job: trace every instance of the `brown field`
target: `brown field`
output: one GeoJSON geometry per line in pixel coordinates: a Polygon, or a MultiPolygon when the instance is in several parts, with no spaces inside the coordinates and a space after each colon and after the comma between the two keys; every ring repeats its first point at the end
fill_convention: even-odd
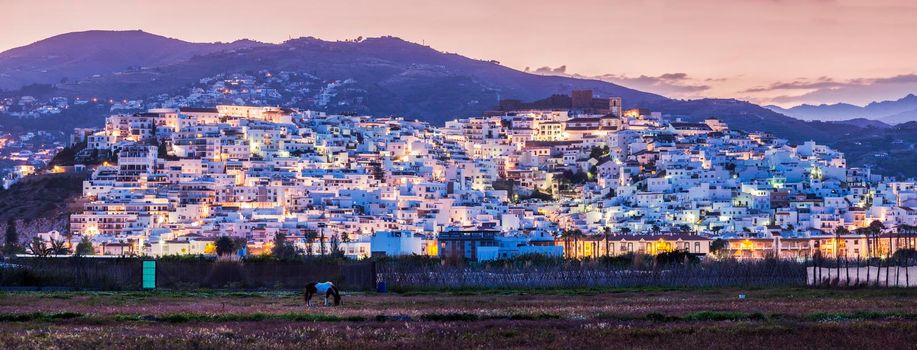
{"type": "Polygon", "coordinates": [[[832,290],[810,289],[713,290],[574,290],[475,292],[438,292],[407,294],[346,294],[342,307],[303,307],[300,295],[294,293],[168,292],[32,292],[0,293],[0,343],[4,349],[91,349],[114,348],[166,349],[190,348],[207,349],[247,348],[350,349],[451,349],[536,348],[577,349],[600,348],[701,348],[724,349],[749,348],[860,348],[913,349],[917,344],[917,290],[832,290]],[[739,293],[747,295],[745,301],[738,298],[739,293]]]}

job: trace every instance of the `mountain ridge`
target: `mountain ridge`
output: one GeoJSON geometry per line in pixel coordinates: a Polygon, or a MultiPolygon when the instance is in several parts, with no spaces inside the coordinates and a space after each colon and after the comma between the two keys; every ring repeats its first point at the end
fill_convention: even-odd
{"type": "MultiPolygon", "coordinates": [[[[92,58],[96,48],[116,45],[120,47],[143,46],[145,51],[168,51],[176,47],[181,55],[160,55],[156,62],[165,62],[159,66],[122,71],[55,84],[44,94],[70,96],[96,96],[115,99],[138,98],[164,93],[174,93],[194,84],[203,78],[225,73],[258,71],[264,69],[306,72],[326,81],[350,79],[357,81],[351,89],[365,102],[361,106],[329,107],[330,112],[350,111],[360,113],[414,117],[440,124],[449,119],[478,115],[496,105],[499,99],[508,98],[532,101],[556,94],[569,94],[572,89],[591,89],[598,96],[622,96],[626,108],[644,108],[693,121],[715,115],[739,129],[770,131],[796,142],[809,139],[828,140],[841,124],[807,123],[745,101],[725,99],[676,100],[599,80],[534,74],[503,66],[498,62],[475,59],[452,53],[441,52],[429,46],[413,43],[391,36],[342,41],[328,41],[309,36],[287,40],[279,44],[241,42],[237,45],[192,43],[140,31],[115,32],[107,31],[88,31],[64,34],[36,42],[37,48],[25,47],[13,50],[52,53],[54,44],[87,48],[90,53],[76,54],[92,58]],[[98,43],[88,44],[83,42],[94,38],[98,43]],[[124,40],[133,41],[131,45],[120,43],[124,40]]],[[[9,50],[0,54],[0,67],[5,57],[14,56],[9,50]]],[[[123,66],[133,57],[110,64],[123,66]]]]}
{"type": "MultiPolygon", "coordinates": [[[[450,119],[477,116],[497,105],[498,99],[538,100],[556,94],[570,94],[571,90],[590,89],[599,97],[622,96],[625,108],[638,108],[662,112],[666,118],[699,121],[711,116],[717,117],[735,130],[764,131],[796,143],[812,140],[844,151],[852,166],[872,166],[885,175],[914,176],[917,172],[911,164],[917,161],[911,142],[917,133],[910,123],[889,127],[863,120],[832,122],[801,120],[743,100],[717,98],[682,100],[645,92],[603,81],[571,77],[538,75],[503,66],[498,62],[471,58],[389,36],[345,41],[327,41],[312,37],[295,38],[278,44],[243,41],[232,43],[189,43],[140,31],[120,32],[98,31],[58,36],[71,40],[44,41],[44,52],[31,47],[33,57],[61,56],[66,53],[70,59],[58,60],[40,59],[33,63],[38,69],[73,76],[66,81],[26,80],[21,83],[30,84],[19,90],[0,92],[0,97],[33,96],[39,98],[56,97],[97,97],[101,100],[131,98],[145,99],[154,96],[186,96],[194,89],[204,86],[202,80],[239,73],[249,75],[262,71],[276,72],[286,70],[310,77],[310,94],[320,93],[326,86],[347,80],[337,93],[343,97],[322,106],[310,101],[282,106],[333,112],[347,112],[374,115],[393,115],[424,120],[439,125],[450,119]],[[96,66],[93,76],[79,76],[82,63],[72,57],[93,60],[102,51],[132,51],[131,46],[143,46],[137,55],[117,56],[121,59],[96,66]],[[154,65],[144,66],[138,55],[154,51],[154,65]],[[100,35],[109,38],[96,43],[101,49],[82,42],[100,35]],[[173,54],[162,54],[173,47],[178,47],[173,54]],[[64,52],[71,45],[76,52],[64,52]],[[77,65],[79,69],[67,69],[68,65],[77,65]],[[137,41],[126,45],[122,40],[137,41]],[[895,156],[876,156],[887,153],[895,156]]],[[[77,127],[98,127],[111,112],[105,103],[72,106],[59,115],[26,118],[0,113],[0,127],[17,132],[48,130],[64,135],[77,127]]],[[[12,53],[0,53],[0,70],[10,68],[12,53]]],[[[873,107],[894,112],[893,105],[876,103],[873,107]]],[[[906,118],[909,111],[899,109],[902,118],[906,118]]],[[[23,67],[13,68],[40,75],[23,67]]],[[[28,49],[16,48],[27,53],[28,49]]]]}
{"type": "Polygon", "coordinates": [[[841,121],[855,119],[867,119],[879,121],[888,124],[897,124],[917,120],[917,96],[912,93],[896,100],[874,101],[863,106],[859,106],[847,103],[821,104],[817,105],[805,104],[787,108],[771,105],[765,107],[779,113],[796,118],[806,120],[841,121]]]}
{"type": "Polygon", "coordinates": [[[237,40],[230,43],[194,43],[145,32],[141,30],[123,31],[90,30],[60,34],[26,45],[0,52],[0,89],[13,90],[31,84],[58,84],[73,79],[80,79],[96,75],[110,74],[131,68],[139,69],[146,66],[159,66],[177,63],[197,55],[206,54],[226,50],[232,50],[258,46],[266,44],[246,39],[237,40]]]}

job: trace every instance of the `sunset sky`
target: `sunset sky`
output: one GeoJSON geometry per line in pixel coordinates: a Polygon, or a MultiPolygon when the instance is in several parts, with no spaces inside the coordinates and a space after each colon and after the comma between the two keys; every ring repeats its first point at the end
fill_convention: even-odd
{"type": "Polygon", "coordinates": [[[233,1],[142,1],[116,0],[92,1],[0,0],[0,51],[19,46],[61,33],[92,29],[136,29],[190,41],[230,41],[242,38],[278,43],[292,37],[312,36],[328,40],[390,35],[475,58],[497,60],[510,67],[553,74],[597,76],[631,87],[679,98],[710,97],[733,97],[765,104],[833,103],[841,101],[861,104],[874,100],[897,99],[917,89],[917,1],[855,0],[641,0],[619,1],[585,0],[545,1],[474,0],[452,1],[415,0],[233,1]]]}

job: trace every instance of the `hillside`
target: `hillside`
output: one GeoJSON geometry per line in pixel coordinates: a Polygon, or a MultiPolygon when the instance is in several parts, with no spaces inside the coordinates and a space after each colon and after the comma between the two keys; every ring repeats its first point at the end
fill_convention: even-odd
{"type": "Polygon", "coordinates": [[[194,56],[227,50],[231,50],[263,45],[254,41],[242,40],[231,43],[193,43],[152,34],[141,31],[86,31],[63,34],[48,38],[29,45],[8,50],[0,53],[0,89],[11,90],[32,84],[73,84],[97,75],[101,76],[148,67],[156,67],[173,64],[184,61],[194,56]]]}
{"type": "Polygon", "coordinates": [[[353,79],[354,83],[349,90],[363,104],[346,107],[352,111],[380,115],[395,114],[424,119],[436,123],[459,116],[477,115],[493,106],[501,98],[535,99],[559,93],[568,93],[574,89],[592,89],[599,96],[622,96],[627,103],[633,104],[666,99],[661,96],[631,89],[602,81],[543,76],[525,73],[488,61],[477,60],[454,54],[440,52],[432,48],[391,37],[382,37],[358,41],[331,42],[312,38],[294,39],[278,45],[266,45],[193,57],[182,62],[145,70],[108,75],[78,84],[63,84],[47,94],[70,96],[103,96],[113,98],[140,98],[161,93],[173,93],[187,87],[203,78],[222,73],[252,72],[260,70],[305,72],[325,81],[353,79]]]}
{"type": "Polygon", "coordinates": [[[701,121],[708,116],[715,116],[728,124],[731,128],[749,131],[766,131],[796,143],[811,140],[823,143],[830,142],[841,136],[858,133],[860,128],[855,126],[814,121],[808,122],[786,116],[760,106],[748,102],[732,99],[699,99],[697,100],[668,100],[649,103],[640,107],[645,108],[675,117],[681,117],[688,121],[701,121]]]}
{"type": "MultiPolygon", "coordinates": [[[[317,95],[322,87],[334,82],[347,81],[347,85],[337,95],[345,97],[320,106],[308,102],[294,106],[333,112],[351,112],[374,115],[397,115],[441,124],[448,119],[479,115],[495,106],[500,99],[536,100],[556,94],[568,94],[575,89],[592,89],[596,96],[621,96],[626,108],[642,108],[661,112],[670,117],[696,121],[711,116],[717,116],[735,129],[769,132],[795,143],[811,140],[837,147],[852,156],[863,150],[858,140],[865,137],[882,136],[871,140],[869,150],[893,149],[901,144],[890,144],[901,134],[906,145],[910,145],[909,133],[891,129],[882,131],[881,124],[860,120],[841,122],[803,121],[778,112],[802,114],[805,118],[827,119],[826,115],[841,116],[831,120],[840,121],[859,118],[861,110],[884,114],[896,121],[907,121],[909,108],[917,111],[917,97],[911,95],[896,101],[877,102],[861,107],[851,105],[801,106],[785,110],[774,107],[766,108],[748,102],[731,99],[676,100],[598,80],[531,74],[503,66],[497,62],[473,59],[392,37],[383,37],[352,41],[326,41],[310,37],[293,39],[280,44],[264,44],[241,40],[230,44],[195,44],[138,31],[122,32],[92,31],[60,35],[0,54],[0,69],[16,74],[2,73],[0,77],[30,84],[50,82],[49,86],[30,85],[19,91],[5,92],[6,96],[98,96],[103,99],[146,98],[163,93],[185,95],[203,79],[222,74],[289,71],[309,75],[315,84],[309,92],[317,95]],[[93,78],[69,79],[63,84],[49,76],[85,76],[99,74],[93,78]]],[[[105,104],[74,105],[58,116],[22,119],[0,114],[0,127],[12,131],[56,130],[67,133],[75,127],[99,126],[109,113],[105,104]]],[[[917,174],[917,170],[894,166],[890,174],[917,174]]],[[[880,163],[881,159],[857,158],[850,165],[880,163]]]]}
{"type": "MultiPolygon", "coordinates": [[[[637,107],[700,118],[714,115],[736,123],[740,128],[753,127],[796,140],[812,138],[812,133],[822,134],[821,126],[811,126],[750,103],[723,99],[675,100],[602,81],[531,74],[506,67],[494,62],[474,59],[391,37],[372,38],[356,41],[326,41],[309,37],[290,40],[281,44],[237,45],[230,51],[207,46],[208,53],[201,53],[200,45],[219,44],[194,44],[136,31],[132,32],[89,32],[66,34],[3,53],[8,56],[14,53],[30,52],[56,56],[67,55],[92,60],[95,66],[113,66],[112,60],[91,58],[94,53],[119,50],[120,46],[128,47],[137,42],[157,53],[141,64],[151,69],[123,70],[74,83],[58,84],[51,88],[30,92],[47,96],[96,96],[115,99],[142,98],[161,93],[182,93],[201,79],[219,74],[253,72],[261,70],[305,72],[322,81],[353,81],[347,87],[348,103],[327,105],[319,108],[331,112],[353,112],[377,115],[393,114],[422,119],[438,124],[452,118],[477,115],[493,107],[499,99],[535,100],[555,94],[568,94],[575,89],[592,89],[597,96],[621,96],[626,108],[637,107]],[[73,41],[92,42],[76,46],[73,41]]],[[[106,71],[116,71],[122,67],[109,67],[106,71]]],[[[98,115],[98,124],[102,122],[104,115],[98,115]]]]}
{"type": "Polygon", "coordinates": [[[43,175],[31,176],[15,184],[8,189],[4,190],[0,188],[0,226],[3,230],[9,219],[17,220],[16,224],[21,240],[26,240],[32,235],[38,232],[46,232],[50,230],[61,230],[67,227],[67,219],[73,208],[74,201],[79,200],[85,175],[79,174],[49,174],[43,175]]]}

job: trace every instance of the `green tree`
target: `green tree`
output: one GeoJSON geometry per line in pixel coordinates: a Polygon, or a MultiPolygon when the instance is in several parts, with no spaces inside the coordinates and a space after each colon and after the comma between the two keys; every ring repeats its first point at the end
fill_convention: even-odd
{"type": "Polygon", "coordinates": [[[716,238],[718,239],[713,240],[710,245],[710,251],[715,254],[725,250],[728,246],[728,242],[725,240],[721,238],[716,238]]]}
{"type": "Polygon", "coordinates": [[[235,243],[232,239],[227,236],[221,236],[216,240],[215,244],[216,248],[216,252],[218,256],[231,255],[235,250],[235,243]]]}
{"type": "Polygon", "coordinates": [[[40,257],[45,257],[49,255],[51,251],[46,244],[41,238],[37,237],[33,237],[33,238],[28,246],[28,250],[32,255],[40,257]]]}
{"type": "Polygon", "coordinates": [[[51,254],[58,255],[66,255],[70,253],[66,243],[64,240],[52,240],[49,249],[51,254]]]}
{"type": "Polygon", "coordinates": [[[299,254],[298,253],[294,245],[286,239],[286,235],[279,232],[275,234],[274,241],[274,245],[271,250],[271,254],[278,259],[283,260],[289,260],[297,258],[299,254]]]}
{"type": "Polygon", "coordinates": [[[313,230],[308,230],[304,232],[305,239],[307,244],[307,255],[311,256],[312,254],[313,256],[313,245],[318,236],[318,233],[313,230]]]}
{"type": "Polygon", "coordinates": [[[91,255],[95,254],[94,248],[91,241],[88,236],[83,236],[79,243],[77,245],[75,249],[75,255],[80,256],[91,255]]]}
{"type": "Polygon", "coordinates": [[[342,257],[344,256],[344,252],[340,244],[340,238],[336,235],[331,237],[331,255],[335,257],[342,257]]]}
{"type": "Polygon", "coordinates": [[[5,253],[10,255],[18,253],[22,251],[22,247],[20,246],[19,239],[18,231],[17,231],[15,219],[10,218],[7,222],[6,230],[5,235],[5,244],[3,249],[5,253]]]}
{"type": "Polygon", "coordinates": [[[879,257],[881,253],[879,245],[879,239],[885,227],[883,223],[879,221],[872,221],[865,231],[870,254],[871,257],[879,257]]]}

